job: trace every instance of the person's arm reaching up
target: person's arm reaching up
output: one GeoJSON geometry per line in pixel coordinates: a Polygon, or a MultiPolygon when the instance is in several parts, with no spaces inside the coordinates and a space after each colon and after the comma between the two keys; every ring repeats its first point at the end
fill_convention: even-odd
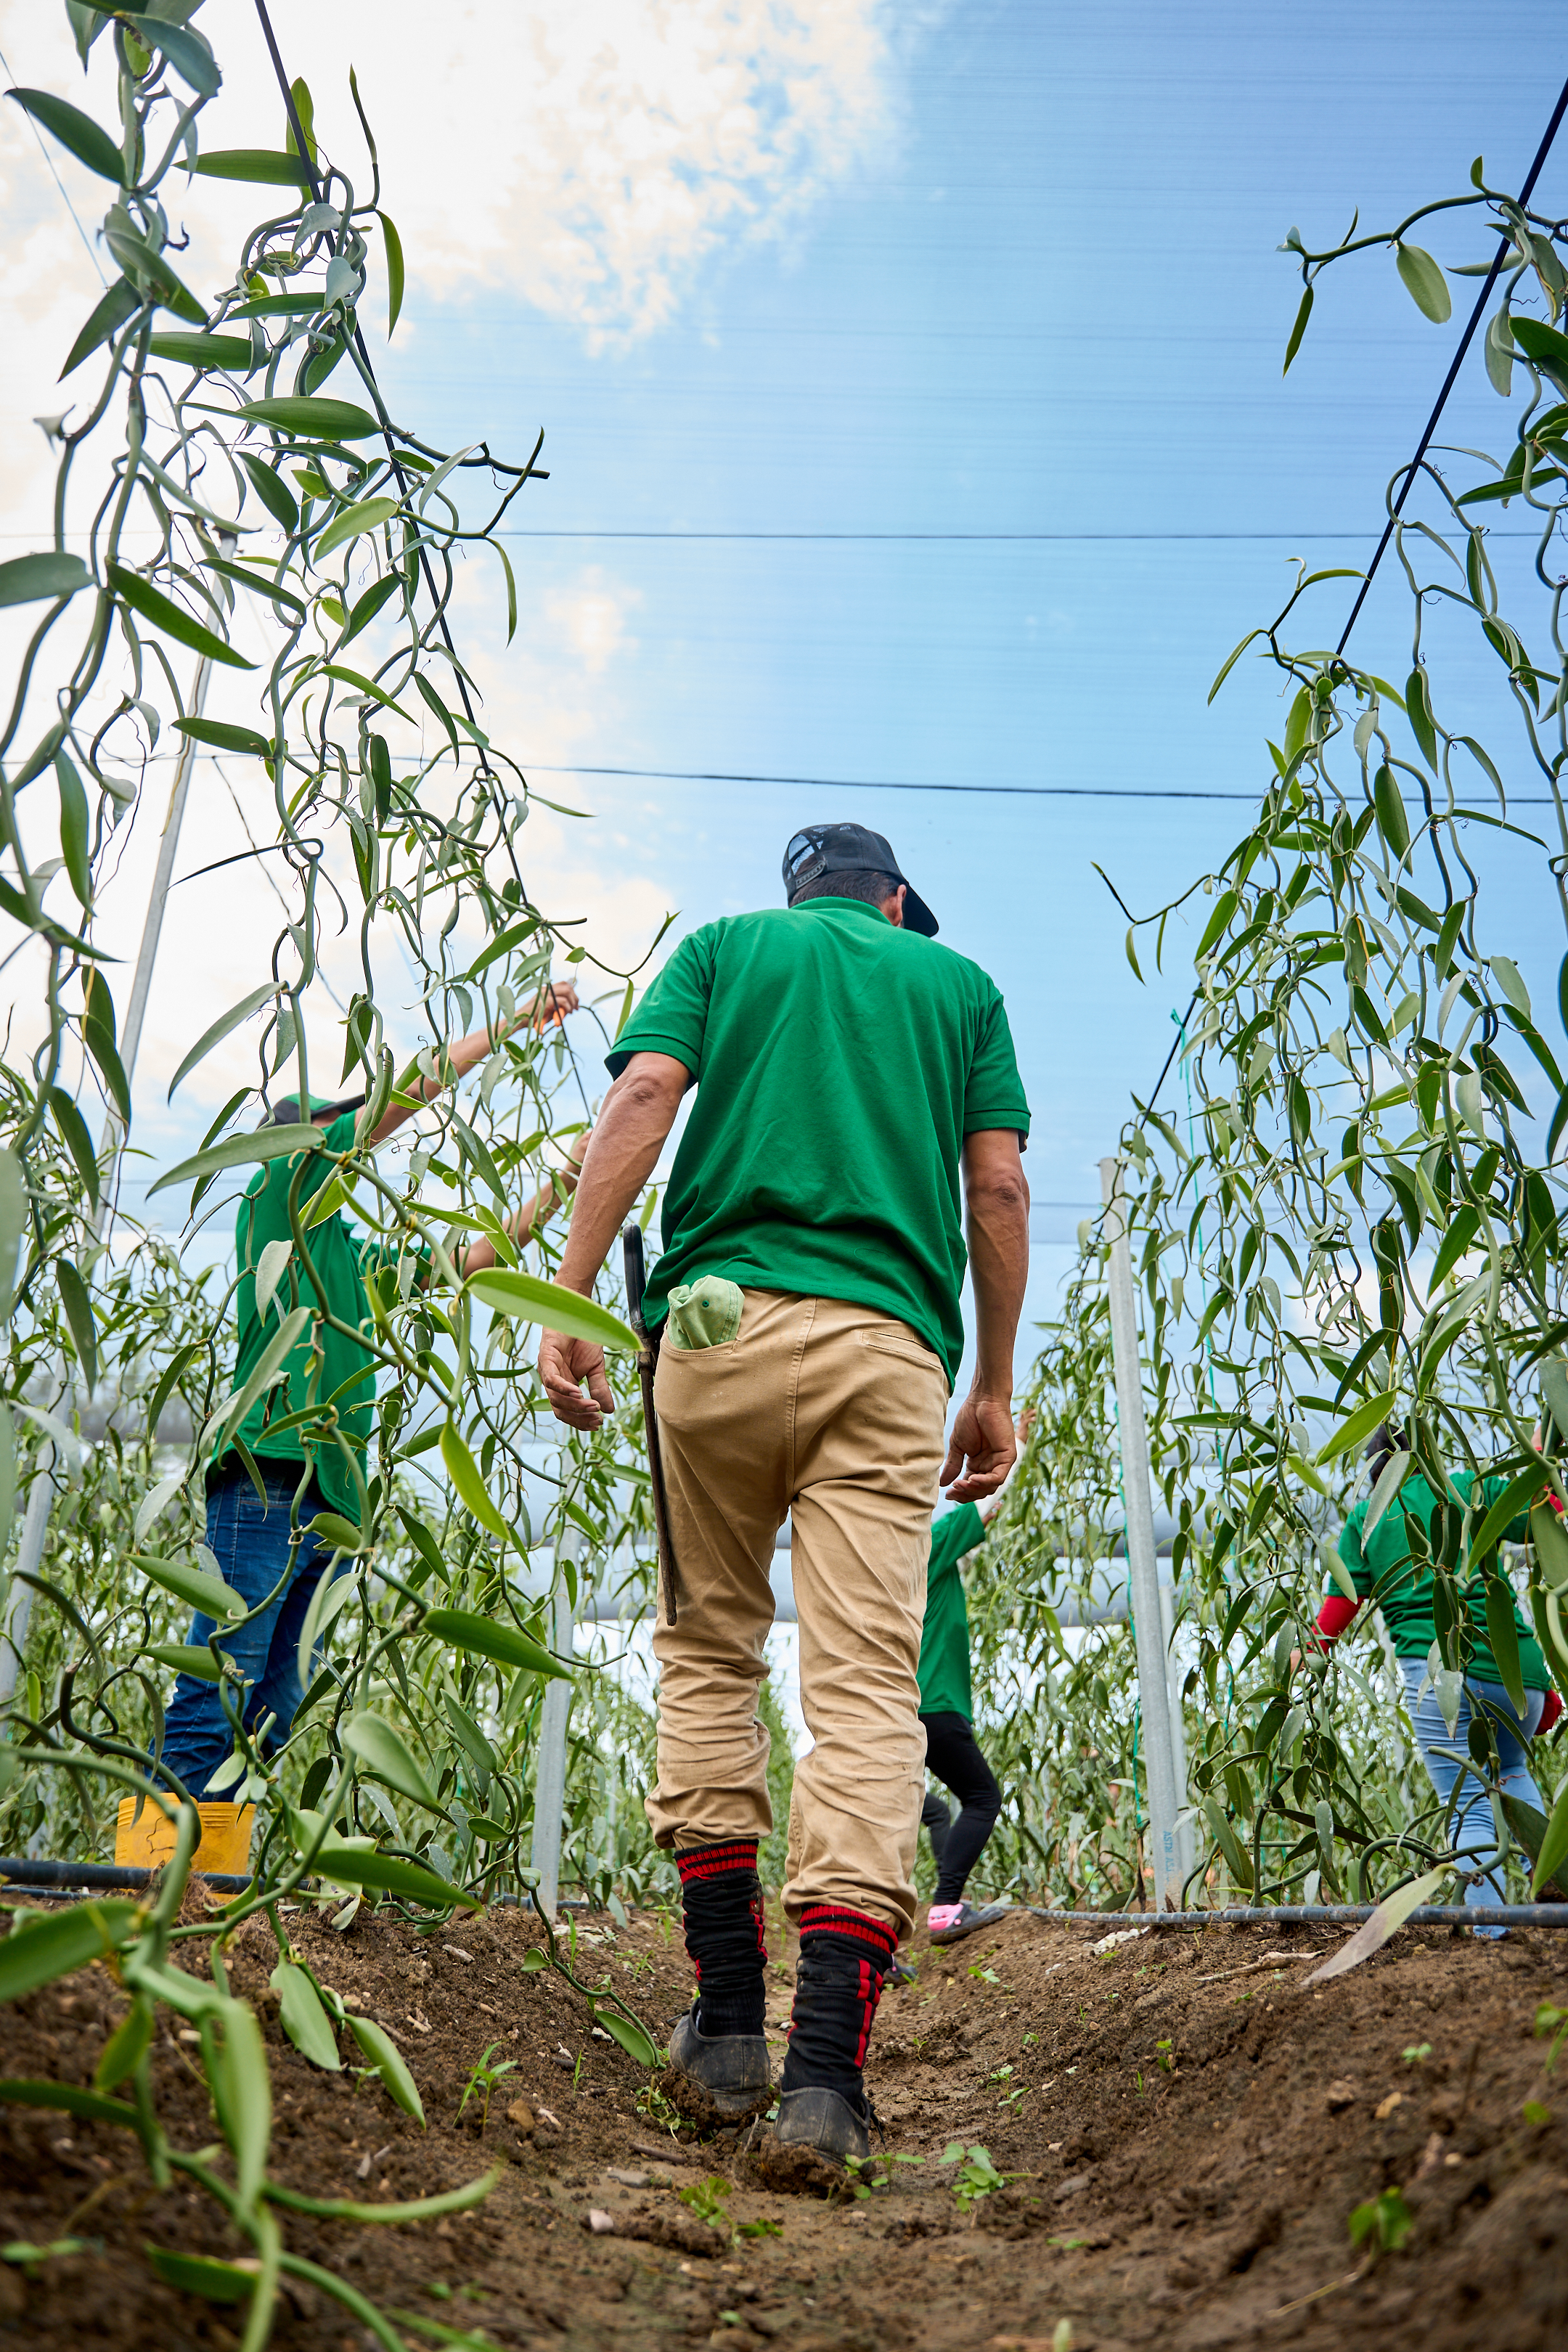
{"type": "MultiPolygon", "coordinates": [[[[651,1175],[693,1074],[676,1057],[657,1052],[637,1052],[606,1095],[583,1164],[569,1235],[555,1278],[558,1285],[588,1296],[616,1235],[651,1175]]],[[[538,1361],[539,1374],[558,1419],[591,1433],[615,1407],[599,1346],[546,1329],[542,1336],[538,1361]]]]}
{"type": "Polygon", "coordinates": [[[976,1312],[976,1363],[971,1390],[955,1420],[940,1480],[953,1501],[975,1501],[998,1490],[1017,1457],[1012,1416],[1013,1350],[1028,1272],[1028,1186],[1023,1171],[1018,1136],[1013,1129],[975,1130],[964,1139],[963,1161],[970,1265],[976,1312]]]}
{"type": "MultiPolygon", "coordinates": [[[[536,1193],[523,1202],[505,1222],[505,1229],[519,1247],[525,1245],[562,1201],[572,1197],[579,1180],[580,1171],[592,1134],[583,1129],[572,1139],[565,1165],[545,1176],[536,1193]]],[[[482,1238],[470,1244],[458,1261],[459,1271],[464,1277],[498,1263],[494,1244],[482,1238]]]]}
{"type": "Polygon", "coordinates": [[[374,1149],[390,1138],[424,1104],[435,1099],[447,1087],[454,1085],[490,1055],[513,1029],[529,1024],[541,1034],[551,1025],[560,1025],[567,1014],[579,1009],[577,993],[571,982],[546,982],[510,1022],[500,1022],[494,1027],[476,1031],[441,1049],[441,1076],[433,1079],[416,1075],[405,1088],[397,1089],[418,1098],[417,1102],[392,1102],[368,1139],[368,1148],[374,1149]]]}

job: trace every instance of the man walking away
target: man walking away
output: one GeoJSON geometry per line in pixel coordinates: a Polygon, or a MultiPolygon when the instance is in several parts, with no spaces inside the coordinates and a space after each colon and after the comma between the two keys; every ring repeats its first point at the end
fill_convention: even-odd
{"type": "MultiPolygon", "coordinates": [[[[916,1682],[931,1517],[940,1476],[961,1503],[995,1491],[1013,1462],[1012,1352],[1027,1268],[1026,1109],[1001,995],[979,967],[933,943],[937,925],[879,834],[843,824],[796,834],[783,861],[788,907],[713,921],[686,939],[650,988],[608,1059],[615,1079],[588,1151],[558,1281],[587,1293],[621,1223],[648,1181],[686,1090],[697,1089],[664,1200],[662,1255],[647,1285],[645,1320],[663,1333],[655,1391],[679,1584],[677,1623],[659,1624],[658,1776],[647,1805],[658,1844],[675,1853],[700,1998],[671,2040],[671,2057],[696,2097],[732,2117],[770,2103],[757,1845],[772,1826],[758,1699],[773,1606],[768,1570],[777,1528],[791,1516],[804,1713],[816,1744],[795,1773],[784,1907],[801,1933],[794,2021],[779,2104],[778,2139],[836,2161],[869,2153],[862,2066],[883,1979],[915,1913],[912,1880],[924,1753],[916,1682]],[[963,1347],[964,1205],[978,1327],[975,1374],[942,1458],[946,1404],[963,1347]]],[[[614,1405],[597,1348],[546,1332],[540,1375],[561,1420],[590,1431],[614,1405]]]]}
{"type": "MultiPolygon", "coordinates": [[[[932,1944],[952,1943],[1004,1917],[1006,1906],[974,1906],[963,1899],[967,1882],[989,1838],[1001,1809],[1001,1790],[973,1732],[970,1633],[961,1562],[980,1545],[1019,1465],[1016,1460],[1001,1486],[980,1504],[963,1503],[933,1522],[928,1570],[926,1603],[918,1672],[921,1722],[926,1737],[926,1768],[958,1798],[961,1811],[955,1824],[942,1799],[928,1790],[921,1816],[930,1836],[939,1875],[926,1923],[932,1944]]],[[[1015,1432],[1022,1448],[1036,1417],[1033,1410],[1020,1416],[1015,1432]]]]}

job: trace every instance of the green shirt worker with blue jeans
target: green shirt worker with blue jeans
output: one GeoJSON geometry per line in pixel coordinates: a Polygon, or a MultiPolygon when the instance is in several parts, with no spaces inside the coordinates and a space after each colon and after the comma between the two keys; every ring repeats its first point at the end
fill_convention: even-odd
{"type": "MultiPolygon", "coordinates": [[[[374,1408],[374,1368],[370,1348],[320,1322],[286,1358],[282,1379],[255,1402],[236,1433],[255,1460],[265,1495],[258,1491],[232,1441],[207,1469],[206,1539],[224,1579],[258,1614],[232,1632],[198,1612],[187,1640],[205,1645],[214,1630],[223,1630],[225,1651],[249,1682],[243,1718],[248,1730],[266,1727],[268,1750],[285,1741],[302,1695],[298,1651],[310,1605],[334,1549],[309,1532],[308,1522],[325,1508],[357,1523],[361,1510],[344,1449],[363,1456],[374,1408]],[[322,1417],[341,1436],[272,1426],[305,1405],[321,1349],[316,1395],[337,1401],[322,1417]]],[[[266,1348],[280,1307],[258,1314],[255,1276],[265,1248],[292,1236],[288,1203],[297,1160],[265,1162],[247,1189],[237,1217],[238,1344],[233,1386],[237,1391],[266,1348]]],[[[166,1709],[162,1763],[199,1801],[231,1751],[232,1736],[216,1685],[181,1674],[166,1709]]],[[[308,1254],[337,1322],[371,1330],[364,1281],[382,1263],[379,1247],[356,1234],[339,1211],[309,1231],[308,1254]]],[[[446,1050],[443,1079],[418,1082],[426,1101],[488,1057],[496,1041],[487,1030],[472,1034],[446,1050]]],[[[322,1125],[326,1152],[345,1152],[354,1144],[358,1104],[311,1102],[310,1123],[322,1125]]],[[[513,1237],[522,1241],[553,1203],[554,1189],[548,1183],[508,1221],[513,1237]]],[[[522,1020],[558,1020],[577,1005],[573,989],[543,989],[522,1020]]],[[[394,1104],[368,1139],[373,1149],[387,1139],[415,1110],[394,1104]]],[[[480,1239],[458,1261],[464,1275],[495,1263],[493,1246],[480,1239]]],[[[301,1213],[333,1171],[325,1156],[300,1186],[301,1213]]],[[[298,1123],[297,1097],[274,1105],[273,1123],[298,1123]]],[[[286,1264],[274,1295],[288,1304],[289,1268],[286,1264]]],[[[301,1304],[316,1296],[302,1273],[299,1284],[301,1304]]]]}
{"type": "MultiPolygon", "coordinates": [[[[1428,1661],[1436,1639],[1432,1571],[1413,1559],[1409,1530],[1414,1520],[1429,1539],[1438,1497],[1425,1477],[1413,1471],[1368,1537],[1364,1532],[1372,1495],[1358,1501],[1348,1515],[1337,1549],[1358,1598],[1331,1594],[1317,1619],[1321,1643],[1338,1639],[1364,1601],[1379,1610],[1405,1685],[1406,1710],[1432,1783],[1446,1809],[1455,1798],[1451,1832],[1454,1850],[1478,1874],[1466,1882],[1466,1905],[1489,1906],[1506,1901],[1504,1885],[1480,1873],[1498,1844],[1489,1798],[1482,1781],[1462,1763],[1474,1711],[1484,1714],[1496,1746],[1500,1790],[1543,1811],[1527,1760],[1528,1743],[1562,1711],[1542,1650],[1516,1610],[1513,1614],[1525,1705],[1521,1715],[1502,1682],[1488,1627],[1485,1580],[1472,1573],[1464,1591],[1466,1608],[1458,1636],[1464,1679],[1456,1723],[1450,1731],[1428,1676],[1428,1661]]],[[[1397,1431],[1384,1423],[1367,1444],[1368,1475],[1372,1486],[1405,1443],[1397,1431]]],[[[1506,1480],[1481,1480],[1477,1509],[1483,1512],[1505,1491],[1506,1480]]],[[[1448,1483],[1461,1505],[1468,1502],[1477,1483],[1471,1473],[1458,1473],[1448,1483]]],[[[1503,1540],[1523,1541],[1529,1528],[1523,1513],[1502,1530],[1503,1540]]],[[[1477,1926],[1474,1935],[1492,1938],[1508,1933],[1500,1927],[1477,1926]]]]}

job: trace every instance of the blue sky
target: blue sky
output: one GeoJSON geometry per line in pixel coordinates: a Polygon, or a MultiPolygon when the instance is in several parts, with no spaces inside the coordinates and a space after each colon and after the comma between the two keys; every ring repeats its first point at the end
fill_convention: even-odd
{"type": "MultiPolygon", "coordinates": [[[[1558,12],[1529,0],[1499,24],[1447,0],[1286,13],[1230,6],[961,5],[882,16],[865,0],[803,6],[818,129],[749,186],[764,234],[713,228],[663,273],[647,257],[597,305],[529,268],[546,196],[473,232],[481,261],[464,263],[463,215],[431,194],[444,171],[489,172],[482,137],[454,161],[442,51],[375,37],[372,12],[343,6],[324,38],[354,38],[372,110],[436,109],[436,132],[388,142],[388,206],[439,230],[382,370],[395,411],[435,441],[519,450],[542,425],[551,478],[519,502],[519,643],[485,666],[524,762],[835,781],[776,784],[536,774],[542,790],[596,812],[595,834],[542,829],[539,898],[621,905],[618,940],[666,905],[688,926],[776,898],[782,845],[800,822],[853,816],[886,831],[954,947],[985,963],[1006,994],[1037,1122],[1028,1167],[1038,1201],[1039,1312],[1129,1104],[1160,1067],[1190,977],[1178,937],[1167,979],[1135,983],[1097,860],[1141,912],[1217,862],[1246,821],[1241,803],[872,790],[872,782],[1258,793],[1281,713],[1268,674],[1245,663],[1211,710],[1207,687],[1234,641],[1282,601],[1292,554],[1321,565],[1365,562],[1381,522],[1384,481],[1413,445],[1458,333],[1420,317],[1380,251],[1333,274],[1290,378],[1279,367],[1300,285],[1279,243],[1292,222],[1316,245],[1465,187],[1472,156],[1512,185],[1531,156],[1568,58],[1558,12]]],[[[1540,999],[1563,942],[1540,853],[1486,841],[1482,868],[1500,887],[1491,945],[1515,954],[1540,999]]],[[[224,5],[203,19],[233,58],[223,138],[278,135],[247,11],[224,5]]],[[[1360,657],[1397,679],[1409,668],[1409,614],[1391,568],[1360,624],[1360,657]]],[[[1511,751],[1493,672],[1458,639],[1445,677],[1479,732],[1511,751]]],[[[1472,365],[1442,437],[1500,447],[1508,415],[1472,365]]],[[[172,1120],[161,1109],[173,1046],[149,1066],[146,1139],[170,1153],[205,1123],[205,1098],[172,1120]]],[[[299,0],[275,10],[290,70],[313,74],[318,23],[299,0]]],[[[1462,215],[1422,234],[1441,260],[1474,260],[1490,246],[1462,215]]],[[[1353,583],[1314,590],[1321,639],[1337,634],[1353,583]]],[[[167,1022],[188,1040],[193,960],[183,950],[167,1022]]],[[[14,3],[0,9],[11,47],[38,21],[14,3]]],[[[1568,204],[1568,152],[1542,187],[1568,204]]],[[[677,157],[670,185],[698,187],[701,173],[677,157]]],[[[213,983],[215,1006],[256,982],[213,983]]]]}

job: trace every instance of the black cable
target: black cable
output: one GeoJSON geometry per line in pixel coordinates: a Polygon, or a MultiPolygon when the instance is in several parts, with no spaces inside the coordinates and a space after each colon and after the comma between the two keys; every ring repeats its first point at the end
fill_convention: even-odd
{"type": "MultiPolygon", "coordinates": [[[[1342,656],[1415,482],[1511,243],[1510,236],[1505,234],[1483,284],[1415,452],[1405,470],[1404,479],[1369,568],[1363,579],[1336,648],[1336,656],[1342,656]]],[[[1521,213],[1527,205],[1568,108],[1568,83],[1566,79],[1517,203],[1521,213]]]]}

